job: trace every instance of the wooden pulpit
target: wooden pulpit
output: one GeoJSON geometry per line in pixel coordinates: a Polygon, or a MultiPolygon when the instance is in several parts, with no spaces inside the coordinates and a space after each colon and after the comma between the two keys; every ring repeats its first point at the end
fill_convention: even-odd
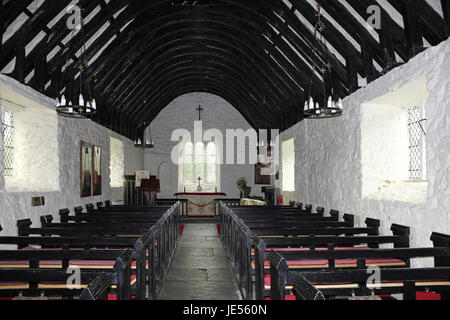
{"type": "Polygon", "coordinates": [[[141,189],[148,201],[150,206],[153,206],[155,202],[156,196],[160,191],[160,180],[152,177],[149,179],[142,179],[141,182],[141,189]]]}

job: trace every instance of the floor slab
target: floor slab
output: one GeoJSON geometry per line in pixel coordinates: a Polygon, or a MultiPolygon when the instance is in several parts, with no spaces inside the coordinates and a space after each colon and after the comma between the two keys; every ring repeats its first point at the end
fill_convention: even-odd
{"type": "Polygon", "coordinates": [[[159,296],[159,300],[242,300],[228,263],[223,247],[218,235],[216,224],[186,224],[181,239],[169,270],[159,296]]]}

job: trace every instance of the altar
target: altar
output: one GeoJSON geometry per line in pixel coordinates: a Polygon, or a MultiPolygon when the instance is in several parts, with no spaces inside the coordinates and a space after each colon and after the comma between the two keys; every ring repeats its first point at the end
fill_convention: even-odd
{"type": "Polygon", "coordinates": [[[176,199],[182,199],[188,201],[188,216],[215,216],[214,200],[219,199],[226,199],[227,195],[222,192],[210,192],[212,193],[204,192],[183,192],[175,194],[176,199]]]}

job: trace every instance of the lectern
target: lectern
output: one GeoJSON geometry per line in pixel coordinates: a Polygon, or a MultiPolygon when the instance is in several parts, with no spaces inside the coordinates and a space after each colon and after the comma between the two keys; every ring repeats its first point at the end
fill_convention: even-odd
{"type": "Polygon", "coordinates": [[[149,206],[153,206],[155,202],[157,193],[161,192],[160,191],[160,180],[153,177],[149,178],[151,179],[142,179],[141,182],[141,190],[144,194],[148,200],[149,206]]]}

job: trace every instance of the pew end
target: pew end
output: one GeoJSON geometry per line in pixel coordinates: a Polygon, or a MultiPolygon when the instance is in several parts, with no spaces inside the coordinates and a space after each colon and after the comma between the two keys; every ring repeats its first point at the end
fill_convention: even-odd
{"type": "Polygon", "coordinates": [[[117,296],[118,300],[131,300],[131,288],[130,284],[131,270],[131,264],[133,257],[132,250],[128,249],[117,258],[113,268],[117,275],[117,285],[118,289],[117,296]]]}
{"type": "Polygon", "coordinates": [[[107,300],[107,292],[111,285],[111,276],[105,273],[103,273],[96,278],[95,278],[93,282],[86,288],[82,292],[80,296],[80,300],[88,300],[92,301],[101,300],[107,300]]]}
{"type": "Polygon", "coordinates": [[[97,202],[96,204],[97,208],[101,208],[105,206],[104,205],[103,202],[97,202]]]}
{"type": "Polygon", "coordinates": [[[287,272],[289,268],[287,263],[283,256],[278,252],[272,250],[269,254],[268,260],[270,261],[271,290],[271,300],[285,300],[285,292],[287,277],[287,272]]]}
{"type": "Polygon", "coordinates": [[[67,208],[59,210],[60,220],[61,223],[67,223],[69,222],[68,218],[70,214],[70,210],[67,208]]]}
{"type": "Polygon", "coordinates": [[[75,216],[78,216],[82,214],[83,208],[80,206],[74,208],[75,216]]]}
{"type": "Polygon", "coordinates": [[[396,242],[394,245],[395,248],[408,248],[410,247],[409,238],[411,233],[410,228],[411,227],[396,224],[392,224],[391,228],[390,229],[392,232],[394,236],[406,236],[406,239],[409,239],[402,242],[396,242]]]}
{"type": "Polygon", "coordinates": [[[311,214],[312,212],[312,206],[311,204],[307,204],[306,203],[305,208],[306,213],[311,214]]]}
{"type": "Polygon", "coordinates": [[[346,214],[348,213],[344,214],[343,219],[346,224],[346,227],[353,228],[355,223],[354,224],[355,220],[355,216],[350,214],[346,214]]]}
{"type": "Polygon", "coordinates": [[[294,281],[293,288],[294,286],[294,293],[297,298],[297,300],[325,300],[323,293],[319,290],[310,282],[302,275],[299,275],[294,281]]]}
{"type": "MultiPolygon", "coordinates": [[[[30,233],[30,228],[32,224],[32,223],[31,219],[23,219],[17,221],[18,232],[18,236],[21,237],[29,237],[30,233]]],[[[22,249],[26,247],[26,245],[18,245],[18,249],[22,249]]]]}
{"type": "Polygon", "coordinates": [[[47,226],[53,222],[53,216],[51,215],[44,215],[46,216],[41,216],[40,219],[41,225],[42,227],[46,227],[47,226]]]}
{"type": "Polygon", "coordinates": [[[330,215],[334,220],[335,221],[339,221],[339,216],[340,212],[337,210],[331,209],[330,211],[330,215]]]}
{"type": "Polygon", "coordinates": [[[95,211],[95,207],[94,204],[90,203],[88,204],[86,204],[86,208],[87,212],[91,212],[95,211]]]}
{"type": "MultiPolygon", "coordinates": [[[[434,248],[435,247],[450,247],[450,235],[440,234],[442,233],[433,232],[430,238],[430,239],[433,243],[434,248]]],[[[434,261],[435,267],[449,267],[450,265],[450,257],[435,257],[434,261]]]]}
{"type": "Polygon", "coordinates": [[[106,200],[105,202],[105,206],[108,208],[111,207],[111,201],[110,200],[106,200]]]}
{"type": "Polygon", "coordinates": [[[322,217],[324,216],[325,210],[323,207],[318,206],[316,209],[317,214],[322,217]]]}
{"type": "Polygon", "coordinates": [[[301,210],[303,210],[303,203],[296,203],[296,207],[300,209],[301,210]]]}
{"type": "Polygon", "coordinates": [[[380,220],[371,218],[366,218],[365,223],[368,228],[372,228],[375,229],[374,231],[369,233],[368,235],[372,235],[376,236],[379,235],[379,229],[381,225],[381,224],[380,220]]]}

